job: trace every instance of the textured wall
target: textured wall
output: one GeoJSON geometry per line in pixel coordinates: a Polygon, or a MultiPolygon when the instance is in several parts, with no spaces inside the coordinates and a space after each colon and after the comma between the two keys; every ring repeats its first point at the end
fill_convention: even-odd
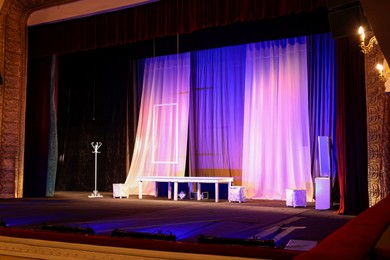
{"type": "MultiPolygon", "coordinates": [[[[390,159],[389,161],[390,144],[389,140],[390,136],[390,97],[385,94],[385,90],[384,83],[379,80],[376,68],[376,63],[383,63],[384,56],[377,44],[371,52],[365,55],[365,67],[366,89],[367,120],[368,142],[368,180],[369,202],[370,207],[374,205],[390,193],[390,159]]],[[[373,35],[367,35],[371,37],[373,35]]]]}
{"type": "Polygon", "coordinates": [[[65,0],[4,0],[0,15],[0,72],[3,78],[3,84],[0,88],[0,198],[19,198],[23,196],[24,135],[25,125],[26,89],[26,75],[27,53],[26,22],[30,13],[41,8],[55,4],[70,2],[65,0]]]}
{"type": "Polygon", "coordinates": [[[25,87],[21,88],[25,77],[25,40],[24,36],[25,28],[21,25],[24,18],[23,12],[21,6],[13,1],[5,1],[3,5],[1,16],[3,34],[1,39],[3,67],[3,84],[1,90],[1,112],[0,167],[1,178],[0,193],[0,197],[5,198],[18,197],[22,196],[22,179],[21,172],[23,172],[23,146],[24,128],[21,124],[24,120],[25,87]]]}

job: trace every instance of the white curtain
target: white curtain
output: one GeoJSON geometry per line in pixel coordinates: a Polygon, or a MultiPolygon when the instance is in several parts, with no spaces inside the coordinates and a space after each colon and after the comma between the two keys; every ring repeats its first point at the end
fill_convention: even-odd
{"type": "MultiPolygon", "coordinates": [[[[138,187],[137,176],[184,176],[185,169],[188,129],[189,87],[190,63],[190,55],[188,54],[165,56],[147,59],[145,65],[141,104],[135,146],[129,172],[125,184],[123,185],[124,191],[130,194],[138,194],[138,187]]],[[[143,186],[143,194],[154,194],[153,184],[146,181],[143,186]]]]}
{"type": "Polygon", "coordinates": [[[308,202],[312,200],[313,194],[313,187],[310,169],[308,102],[307,59],[305,37],[256,43],[247,45],[246,64],[244,123],[243,164],[243,184],[246,188],[248,197],[258,199],[286,199],[286,189],[306,189],[308,202]]]}

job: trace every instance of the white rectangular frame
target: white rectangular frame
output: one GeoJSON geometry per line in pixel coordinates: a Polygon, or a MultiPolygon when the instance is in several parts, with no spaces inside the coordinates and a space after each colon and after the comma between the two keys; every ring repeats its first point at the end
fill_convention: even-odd
{"type": "Polygon", "coordinates": [[[178,103],[167,103],[165,104],[157,104],[153,105],[153,110],[152,121],[153,119],[152,126],[152,163],[155,164],[177,164],[178,162],[178,129],[179,131],[178,122],[179,120],[178,115],[179,117],[178,108],[178,103]],[[157,128],[156,123],[156,109],[160,107],[166,107],[169,106],[175,107],[176,114],[175,131],[176,131],[175,138],[174,143],[175,141],[175,154],[173,160],[169,161],[159,161],[158,158],[155,158],[155,154],[156,130],[157,128]]]}

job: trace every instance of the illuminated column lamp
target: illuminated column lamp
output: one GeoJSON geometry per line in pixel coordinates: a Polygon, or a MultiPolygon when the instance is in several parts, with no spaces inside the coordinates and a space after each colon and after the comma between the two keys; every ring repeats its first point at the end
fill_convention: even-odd
{"type": "Polygon", "coordinates": [[[384,59],[383,64],[377,64],[376,67],[378,74],[378,79],[382,82],[384,83],[385,88],[385,92],[389,97],[390,95],[390,71],[389,66],[386,60],[387,59],[384,59]]]}
{"type": "Polygon", "coordinates": [[[378,63],[376,66],[376,68],[378,72],[378,77],[381,82],[386,82],[387,79],[386,78],[383,74],[383,65],[378,63]]]}
{"type": "Polygon", "coordinates": [[[361,48],[363,53],[365,54],[369,53],[372,49],[374,45],[374,44],[378,44],[377,40],[375,36],[371,37],[367,45],[365,45],[365,35],[364,30],[362,26],[360,26],[358,30],[358,32],[360,36],[360,45],[359,45],[361,48]]]}

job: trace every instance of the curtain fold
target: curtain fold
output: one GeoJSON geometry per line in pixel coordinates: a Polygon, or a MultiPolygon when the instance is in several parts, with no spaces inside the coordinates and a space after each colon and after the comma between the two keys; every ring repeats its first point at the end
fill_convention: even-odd
{"type": "Polygon", "coordinates": [[[50,86],[51,78],[50,71],[52,67],[52,57],[47,57],[42,59],[31,59],[28,64],[29,68],[28,75],[26,110],[25,150],[23,192],[23,197],[44,197],[46,193],[48,166],[48,157],[50,122],[50,86]]]}
{"type": "Polygon", "coordinates": [[[309,112],[310,132],[311,170],[313,178],[321,176],[320,168],[318,136],[325,136],[330,137],[330,155],[332,188],[332,201],[339,201],[339,190],[337,176],[337,158],[336,135],[336,77],[335,54],[335,43],[330,33],[319,34],[307,36],[308,42],[308,70],[309,92],[309,112]]]}
{"type": "Polygon", "coordinates": [[[144,62],[143,60],[129,60],[129,73],[131,76],[129,80],[127,91],[126,110],[126,174],[126,178],[129,171],[133,154],[136,137],[140,106],[141,101],[143,76],[144,62]]]}
{"type": "Polygon", "coordinates": [[[240,46],[220,48],[202,51],[194,52],[192,56],[191,91],[189,125],[190,172],[191,176],[229,176],[234,177],[235,184],[241,184],[243,122],[245,66],[245,44],[240,46]]]}
{"type": "MultiPolygon", "coordinates": [[[[123,191],[129,194],[138,194],[138,187],[137,176],[184,176],[187,150],[189,95],[190,53],[145,59],[145,64],[141,106],[139,116],[137,134],[133,155],[129,172],[123,187],[123,191]]],[[[154,194],[153,183],[145,183],[143,190],[145,194],[154,194]]]]}
{"type": "Polygon", "coordinates": [[[248,198],[265,199],[286,199],[286,188],[295,189],[306,189],[307,199],[311,202],[313,195],[313,187],[310,169],[310,146],[309,133],[308,100],[307,62],[306,43],[304,37],[288,39],[248,44],[246,58],[245,104],[244,125],[243,161],[243,185],[247,187],[247,194],[248,198]]]}
{"type": "Polygon", "coordinates": [[[57,98],[58,86],[57,82],[58,76],[58,60],[57,55],[53,55],[52,59],[51,68],[50,92],[49,109],[49,134],[48,157],[46,193],[46,197],[50,197],[54,196],[56,179],[58,158],[58,145],[57,122],[57,110],[58,96],[57,98]]]}

